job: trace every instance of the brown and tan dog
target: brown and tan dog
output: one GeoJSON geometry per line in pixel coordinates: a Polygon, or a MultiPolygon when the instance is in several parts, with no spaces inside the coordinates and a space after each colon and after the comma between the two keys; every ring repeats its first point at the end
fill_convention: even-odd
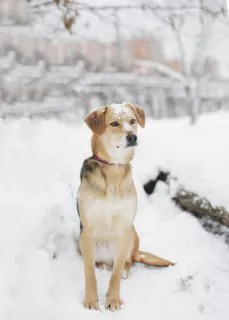
{"type": "Polygon", "coordinates": [[[114,104],[99,109],[91,113],[85,118],[85,122],[93,132],[92,141],[92,148],[93,156],[84,161],[81,171],[81,183],[78,193],[77,205],[81,223],[81,233],[78,248],[84,259],[85,281],[85,292],[84,307],[91,309],[99,309],[98,302],[95,272],[95,263],[97,267],[113,266],[113,272],[111,277],[107,294],[106,307],[112,310],[118,310],[123,302],[120,298],[120,284],[122,276],[127,277],[133,262],[140,262],[154,266],[168,266],[173,264],[168,261],[139,250],[139,239],[133,224],[137,208],[137,198],[135,186],[133,180],[130,162],[134,154],[134,148],[137,144],[137,128],[139,123],[144,129],[145,123],[145,115],[144,110],[131,104],[125,103],[121,104],[114,104]]]}

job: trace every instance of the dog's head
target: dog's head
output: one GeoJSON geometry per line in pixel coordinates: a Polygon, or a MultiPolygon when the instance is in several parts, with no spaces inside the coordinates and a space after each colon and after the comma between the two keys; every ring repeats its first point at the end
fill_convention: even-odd
{"type": "Polygon", "coordinates": [[[89,114],[85,119],[85,121],[94,134],[94,135],[98,136],[105,146],[109,148],[115,148],[119,149],[128,148],[134,148],[137,144],[137,132],[138,124],[144,128],[145,126],[145,114],[144,109],[125,102],[121,104],[112,104],[108,106],[100,108],[97,110],[89,114]]]}

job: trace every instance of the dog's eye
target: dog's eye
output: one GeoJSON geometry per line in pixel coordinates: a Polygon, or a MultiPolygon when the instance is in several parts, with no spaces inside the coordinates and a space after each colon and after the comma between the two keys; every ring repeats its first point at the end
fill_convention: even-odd
{"type": "Polygon", "coordinates": [[[116,121],[113,122],[109,125],[114,126],[118,126],[120,124],[116,121]]]}
{"type": "Polygon", "coordinates": [[[130,124],[135,124],[136,122],[136,120],[135,119],[131,119],[130,122],[130,124]]]}

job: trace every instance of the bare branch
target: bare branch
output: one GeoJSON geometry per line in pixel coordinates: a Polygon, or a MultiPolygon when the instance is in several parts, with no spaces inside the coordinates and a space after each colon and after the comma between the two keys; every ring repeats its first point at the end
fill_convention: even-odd
{"type": "Polygon", "coordinates": [[[30,0],[26,0],[31,3],[31,8],[35,8],[33,9],[39,8],[43,6],[53,5],[54,4],[54,0],[45,1],[38,4],[34,5],[30,2],[33,2],[30,0]]]}
{"type": "MultiPolygon", "coordinates": [[[[164,11],[164,12],[168,11],[172,12],[200,10],[199,6],[185,6],[187,5],[179,6],[161,6],[149,4],[144,4],[122,5],[118,6],[110,5],[88,5],[88,4],[77,1],[72,0],[68,2],[71,3],[77,6],[79,11],[80,10],[100,11],[115,10],[138,9],[143,10],[164,11]]],[[[33,8],[37,8],[53,4],[56,2],[58,4],[56,0],[52,0],[44,1],[40,3],[37,4],[37,3],[33,5],[33,0],[26,0],[31,3],[31,7],[33,8]]],[[[216,16],[220,14],[225,13],[225,8],[220,8],[220,10],[219,11],[215,11],[203,6],[201,8],[204,12],[205,11],[214,16],[216,16]]]]}

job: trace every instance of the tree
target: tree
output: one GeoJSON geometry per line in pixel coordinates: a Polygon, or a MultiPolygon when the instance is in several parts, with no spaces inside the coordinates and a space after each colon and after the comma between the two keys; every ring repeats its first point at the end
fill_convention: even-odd
{"type": "MultiPolygon", "coordinates": [[[[180,71],[185,78],[185,91],[187,99],[188,108],[192,124],[195,123],[200,112],[201,102],[201,87],[208,79],[211,74],[205,67],[209,57],[209,44],[214,33],[214,27],[219,21],[223,22],[227,14],[226,5],[226,1],[216,1],[213,3],[206,0],[194,0],[195,4],[194,9],[184,10],[179,9],[172,11],[166,11],[162,12],[154,11],[154,15],[169,28],[169,30],[175,40],[180,61],[181,68],[180,71]],[[187,26],[192,23],[194,27],[189,35],[190,30],[187,26]]],[[[180,7],[187,3],[187,1],[180,1],[180,7]]],[[[165,5],[171,3],[170,1],[166,0],[165,5]]]]}
{"type": "Polygon", "coordinates": [[[180,0],[172,1],[168,0],[160,1],[152,1],[142,0],[132,3],[130,2],[117,5],[112,1],[107,1],[106,5],[101,5],[97,2],[92,2],[72,0],[29,0],[32,11],[36,13],[40,10],[53,10],[54,6],[60,11],[64,27],[68,32],[73,33],[73,26],[77,28],[77,17],[80,15],[88,15],[95,16],[112,24],[114,29],[116,46],[117,66],[122,67],[122,56],[123,52],[122,43],[123,38],[122,29],[125,19],[122,18],[122,13],[131,13],[131,10],[138,10],[149,16],[151,14],[153,20],[156,17],[170,35],[176,45],[180,63],[180,73],[185,79],[183,83],[186,100],[186,106],[190,113],[191,123],[195,123],[201,107],[201,93],[202,87],[213,74],[213,69],[206,68],[211,60],[209,47],[212,43],[215,25],[224,21],[227,13],[226,0],[218,0],[214,1],[206,0],[180,0]]]}

